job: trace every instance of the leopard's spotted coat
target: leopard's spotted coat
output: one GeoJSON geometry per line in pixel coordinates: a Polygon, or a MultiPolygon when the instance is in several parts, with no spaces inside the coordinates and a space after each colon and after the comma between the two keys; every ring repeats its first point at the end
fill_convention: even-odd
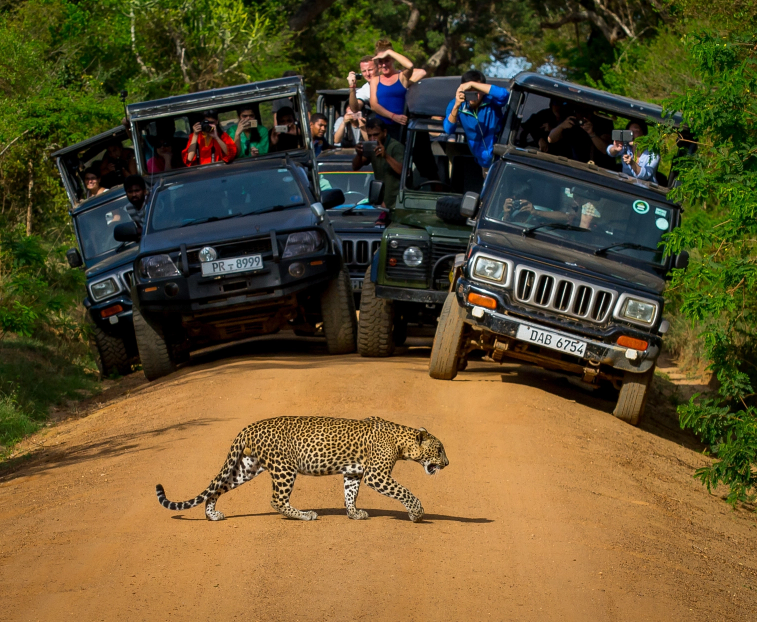
{"type": "Polygon", "coordinates": [[[348,516],[353,519],[367,519],[367,513],[354,507],[362,478],[371,489],[398,500],[407,508],[411,521],[420,521],[424,513],[421,503],[411,492],[396,481],[391,474],[397,460],[413,460],[422,465],[428,474],[434,474],[449,464],[442,443],[423,428],[416,429],[400,425],[375,417],[359,420],[319,417],[279,417],[256,422],[244,428],[236,438],[220,473],[201,494],[189,501],[172,502],[167,499],[162,485],[155,487],[161,506],[171,510],[186,510],[205,502],[206,517],[214,521],[223,519],[224,515],[214,508],[220,495],[252,479],[267,469],[271,473],[273,488],[272,507],[286,517],[303,520],[314,520],[318,515],[312,511],[303,512],[291,506],[289,500],[297,475],[343,475],[345,502],[348,516]]]}

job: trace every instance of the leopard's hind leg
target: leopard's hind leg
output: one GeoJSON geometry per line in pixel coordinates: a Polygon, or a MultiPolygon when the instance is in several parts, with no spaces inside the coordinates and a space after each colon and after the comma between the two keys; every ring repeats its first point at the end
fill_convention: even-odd
{"type": "Polygon", "coordinates": [[[212,492],[206,501],[205,512],[208,519],[214,521],[223,520],[225,517],[223,513],[215,510],[215,505],[217,500],[220,495],[253,479],[265,470],[260,464],[256,456],[253,454],[249,456],[242,455],[237,462],[231,469],[227,477],[223,477],[225,469],[219,478],[211,484],[211,488],[212,492]]]}
{"type": "Polygon", "coordinates": [[[271,470],[273,493],[271,504],[273,508],[286,517],[294,519],[310,521],[318,519],[315,511],[300,511],[290,505],[289,499],[296,479],[297,473],[296,468],[287,468],[285,467],[278,471],[271,470]]]}
{"type": "Polygon", "coordinates": [[[344,474],[344,485],[345,505],[347,510],[347,514],[349,518],[357,520],[363,520],[368,518],[368,513],[363,510],[357,509],[355,505],[359,490],[362,475],[350,475],[344,474]]]}

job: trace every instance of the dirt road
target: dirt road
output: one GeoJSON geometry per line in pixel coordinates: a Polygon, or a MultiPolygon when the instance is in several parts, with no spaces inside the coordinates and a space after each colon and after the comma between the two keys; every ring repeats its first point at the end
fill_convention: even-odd
{"type": "Polygon", "coordinates": [[[426,373],[428,348],[410,348],[400,357],[384,360],[326,356],[317,342],[276,339],[251,343],[209,354],[164,381],[149,384],[138,374],[125,381],[130,393],[82,416],[62,423],[34,439],[35,456],[0,477],[0,620],[561,620],[754,620],[757,615],[757,520],[753,513],[732,510],[690,477],[705,461],[692,439],[681,435],[663,407],[639,430],[610,417],[611,404],[542,370],[515,365],[500,367],[478,362],[452,382],[433,381],[426,373]],[[364,487],[357,504],[372,516],[369,521],[350,521],[344,513],[341,477],[299,477],[291,502],[300,509],[317,511],[320,519],[310,523],[285,520],[271,510],[268,474],[220,498],[218,506],[228,520],[209,523],[201,507],[180,514],[160,508],[153,490],[161,482],[172,500],[194,497],[215,476],[236,433],[250,421],[285,414],[363,418],[372,415],[427,429],[444,442],[451,466],[432,478],[414,463],[398,463],[394,475],[420,498],[427,512],[424,523],[412,524],[399,504],[364,487]]]}

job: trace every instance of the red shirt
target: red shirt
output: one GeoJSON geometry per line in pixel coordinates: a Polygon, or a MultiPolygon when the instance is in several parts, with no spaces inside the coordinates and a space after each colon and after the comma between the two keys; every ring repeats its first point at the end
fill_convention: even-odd
{"type": "Polygon", "coordinates": [[[227,145],[227,152],[225,156],[213,137],[206,137],[202,134],[198,135],[197,142],[197,152],[194,158],[190,163],[187,159],[189,148],[192,142],[192,136],[190,136],[186,147],[182,152],[182,160],[188,166],[209,164],[215,162],[222,161],[229,163],[234,160],[237,154],[237,148],[235,142],[224,132],[220,134],[220,139],[227,145]]]}

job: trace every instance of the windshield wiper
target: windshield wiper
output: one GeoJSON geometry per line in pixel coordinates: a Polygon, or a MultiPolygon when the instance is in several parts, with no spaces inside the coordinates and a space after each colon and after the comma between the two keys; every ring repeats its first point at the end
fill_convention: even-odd
{"type": "Polygon", "coordinates": [[[246,215],[259,214],[272,212],[279,211],[293,207],[305,205],[301,202],[287,205],[277,205],[267,209],[260,211],[256,211],[247,213],[246,215]]]}
{"type": "Polygon", "coordinates": [[[606,255],[608,251],[615,249],[621,250],[622,249],[628,249],[645,251],[657,253],[659,249],[652,248],[634,243],[617,243],[595,250],[594,253],[595,255],[602,256],[606,255]]]}
{"type": "Polygon", "coordinates": [[[585,232],[589,232],[589,229],[562,223],[543,223],[527,228],[523,228],[522,235],[526,237],[533,234],[537,230],[543,228],[554,228],[564,230],[585,232]]]}
{"type": "Polygon", "coordinates": [[[195,219],[185,223],[180,226],[184,227],[192,225],[218,221],[242,216],[244,215],[240,212],[232,214],[218,217],[219,216],[212,216],[207,218],[201,219],[195,219]]]}

